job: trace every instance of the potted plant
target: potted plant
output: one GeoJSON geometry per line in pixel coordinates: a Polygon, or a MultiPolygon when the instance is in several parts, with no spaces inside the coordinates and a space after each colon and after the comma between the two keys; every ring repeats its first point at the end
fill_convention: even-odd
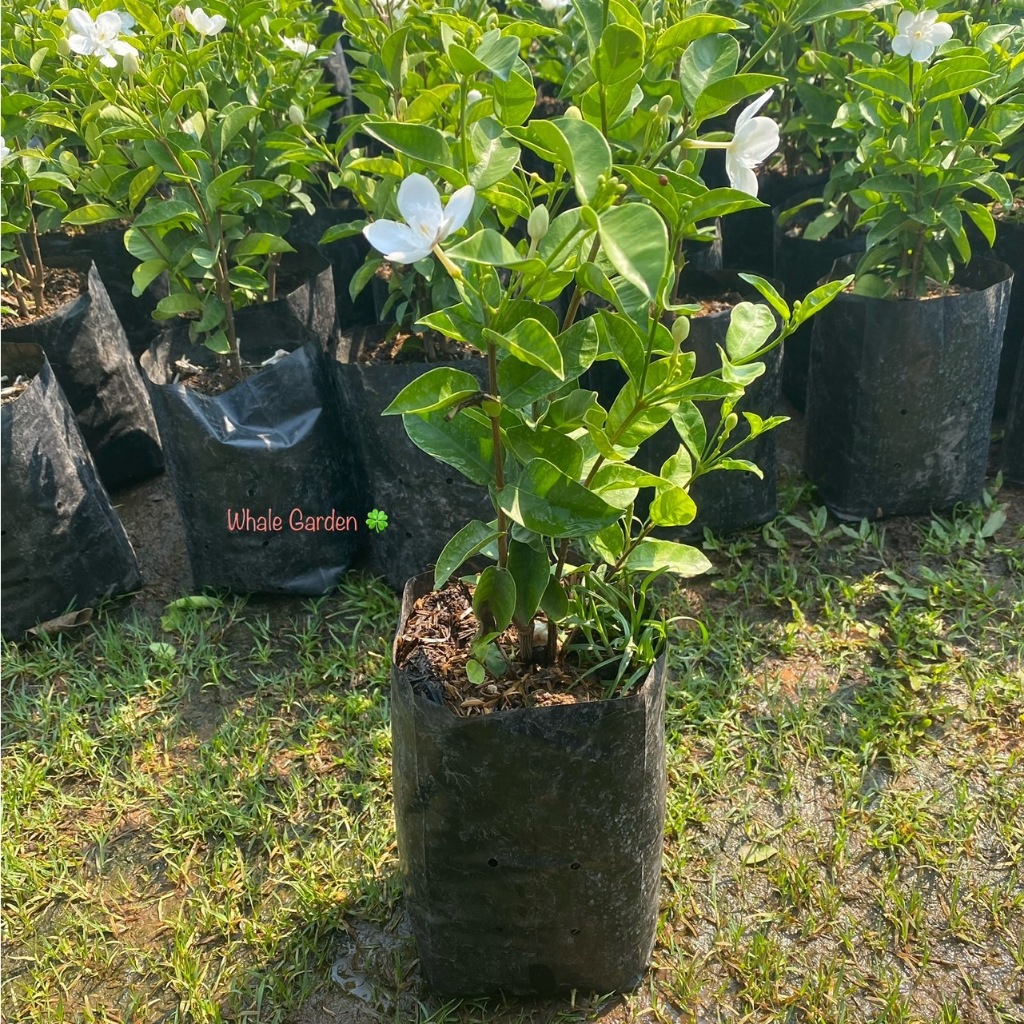
{"type": "Polygon", "coordinates": [[[336,325],[330,268],[302,269],[298,280],[285,284],[286,257],[294,250],[284,239],[291,207],[309,208],[315,157],[304,140],[304,126],[325,124],[332,104],[315,61],[315,47],[298,37],[297,7],[281,5],[281,17],[246,16],[229,26],[226,13],[177,7],[166,22],[141,8],[130,43],[105,12],[94,16],[77,7],[67,14],[67,65],[62,83],[73,94],[76,131],[89,153],[77,189],[90,200],[77,215],[78,223],[128,219],[125,245],[140,262],[133,275],[137,292],[160,274],[169,274],[169,294],[156,305],[155,317],[171,326],[143,356],[196,582],[248,590],[319,594],[332,587],[357,552],[363,497],[357,487],[320,352],[336,325]]]}
{"type": "MultiPolygon", "coordinates": [[[[755,314],[730,336],[718,370],[698,376],[681,325],[670,331],[660,320],[675,295],[674,226],[654,203],[627,200],[602,131],[585,120],[570,117],[532,122],[514,133],[521,144],[564,170],[555,181],[536,184],[543,198],[528,214],[524,240],[515,245],[490,226],[471,194],[456,192],[444,208],[415,180],[419,210],[433,209],[432,222],[383,225],[370,242],[397,249],[420,239],[455,284],[459,301],[424,318],[448,336],[486,353],[487,381],[453,367],[434,367],[410,383],[388,407],[419,448],[488,490],[491,514],[456,531],[440,553],[433,576],[408,583],[394,649],[392,697],[396,823],[406,899],[424,973],[432,986],[444,992],[599,990],[635,987],[644,972],[655,939],[664,808],[664,680],[668,624],[659,616],[656,580],[664,574],[695,575],[710,565],[700,550],[650,536],[655,527],[688,524],[697,512],[689,493],[692,480],[713,468],[728,468],[731,455],[705,433],[697,402],[733,403],[762,369],[775,319],[755,314]],[[671,419],[681,435],[676,450],[655,473],[630,464],[639,446],[671,419]],[[614,360],[627,379],[607,408],[579,380],[595,359],[614,360]],[[562,321],[543,302],[568,276],[578,284],[562,321]],[[592,290],[612,308],[577,320],[584,293],[592,290]],[[467,224],[469,238],[446,246],[445,218],[467,224]],[[579,206],[557,212],[549,198],[564,193],[565,178],[579,206]],[[635,517],[636,498],[643,487],[654,490],[647,519],[635,517]],[[487,563],[479,573],[459,580],[459,570],[477,556],[487,563]]],[[[766,282],[757,284],[790,330],[844,286],[832,283],[793,314],[766,282]]],[[[749,419],[752,437],[774,425],[749,419]]]]}
{"type": "MultiPolygon", "coordinates": [[[[7,141],[0,139],[2,240],[3,321],[4,341],[41,345],[73,411],[105,484],[112,488],[149,478],[163,469],[163,460],[155,418],[124,332],[93,261],[80,259],[58,269],[44,259],[42,239],[75,204],[74,191],[79,161],[50,123],[56,102],[21,93],[16,110],[6,118],[7,141]]],[[[12,99],[6,79],[3,88],[5,104],[12,99]]]]}
{"type": "Polygon", "coordinates": [[[931,10],[906,11],[894,26],[882,25],[893,51],[881,66],[858,66],[849,77],[858,102],[847,104],[842,125],[859,139],[854,159],[842,172],[857,177],[851,198],[861,211],[858,226],[867,230],[865,255],[837,264],[836,274],[856,270],[856,283],[815,324],[808,381],[805,468],[831,512],[856,519],[939,510],[980,499],[985,474],[1000,351],[1012,275],[1006,265],[974,257],[963,222],[969,218],[991,245],[996,235],[990,208],[971,198],[974,189],[1009,206],[1011,191],[992,157],[1023,118],[1021,85],[1010,69],[1019,61],[1024,35],[1008,26],[968,23],[970,41],[953,40],[952,26],[931,10]]]}

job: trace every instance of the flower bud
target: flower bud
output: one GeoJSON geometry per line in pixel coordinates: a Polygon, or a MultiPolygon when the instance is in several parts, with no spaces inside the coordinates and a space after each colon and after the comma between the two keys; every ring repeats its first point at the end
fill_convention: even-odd
{"type": "Polygon", "coordinates": [[[467,107],[479,102],[483,97],[482,93],[476,89],[470,89],[467,93],[467,107]]]}
{"type": "Polygon", "coordinates": [[[396,109],[397,116],[400,120],[403,119],[408,109],[408,102],[407,97],[403,96],[399,98],[396,109]]]}
{"type": "Polygon", "coordinates": [[[296,126],[301,126],[304,122],[304,114],[302,108],[297,104],[293,102],[290,105],[288,109],[288,117],[291,123],[296,126]]]}
{"type": "Polygon", "coordinates": [[[658,113],[661,117],[667,117],[671,111],[672,107],[672,99],[670,95],[667,94],[662,96],[659,101],[657,109],[658,113]]]}
{"type": "Polygon", "coordinates": [[[568,118],[579,120],[583,120],[581,109],[575,105],[571,105],[566,109],[564,116],[568,118]]]}
{"type": "Polygon", "coordinates": [[[528,235],[534,243],[539,243],[548,232],[549,224],[549,214],[546,206],[541,205],[534,208],[531,213],[528,220],[527,229],[528,235]]]}
{"type": "Polygon", "coordinates": [[[671,331],[673,339],[677,344],[682,345],[688,337],[690,332],[690,321],[688,317],[684,316],[680,316],[675,319],[672,325],[671,331]]]}
{"type": "Polygon", "coordinates": [[[122,64],[124,72],[129,75],[133,75],[139,73],[140,67],[137,53],[133,51],[128,51],[123,55],[122,64]]]}
{"type": "Polygon", "coordinates": [[[57,50],[60,55],[66,57],[70,56],[71,50],[66,36],[62,35],[57,38],[57,50]]]}
{"type": "Polygon", "coordinates": [[[171,10],[170,15],[171,19],[177,24],[182,25],[186,23],[186,18],[185,9],[181,6],[176,6],[171,10]]]}

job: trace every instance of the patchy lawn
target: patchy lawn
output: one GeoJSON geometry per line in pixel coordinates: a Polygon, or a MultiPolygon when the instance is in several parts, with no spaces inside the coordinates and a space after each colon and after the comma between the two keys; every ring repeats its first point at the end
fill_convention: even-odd
{"type": "Polygon", "coordinates": [[[703,1022],[1003,1024],[1024,1020],[1024,500],[1018,489],[953,518],[840,528],[791,490],[785,514],[760,531],[707,545],[719,573],[675,592],[669,602],[681,621],[668,704],[670,786],[660,929],[653,969],[640,991],[620,998],[579,992],[573,1001],[441,1003],[422,988],[403,916],[390,799],[389,648],[398,602],[382,583],[353,573],[336,595],[315,601],[225,599],[159,614],[113,607],[83,634],[7,646],[3,678],[3,1015],[12,1022],[407,1022],[703,1022]]]}

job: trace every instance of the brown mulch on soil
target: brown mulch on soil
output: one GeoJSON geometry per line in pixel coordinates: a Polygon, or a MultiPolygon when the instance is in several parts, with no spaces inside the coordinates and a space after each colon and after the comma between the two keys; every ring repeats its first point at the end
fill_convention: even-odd
{"type": "MultiPolygon", "coordinates": [[[[31,381],[23,378],[19,376],[10,386],[4,386],[0,392],[0,405],[6,405],[16,401],[19,396],[28,388],[31,381]]],[[[6,377],[4,381],[6,384],[6,377]]]]}
{"type": "MultiPolygon", "coordinates": [[[[408,673],[417,694],[436,701],[440,692],[446,705],[457,717],[468,717],[513,709],[581,703],[604,699],[604,689],[594,678],[583,678],[561,665],[520,665],[514,660],[507,675],[479,686],[468,681],[465,666],[471,655],[471,646],[478,630],[478,622],[472,610],[472,593],[468,585],[454,581],[438,592],[430,592],[417,600],[396,646],[396,664],[408,673]]],[[[504,653],[514,657],[517,645],[517,635],[511,627],[496,642],[504,653]]]]}
{"type": "MultiPolygon", "coordinates": [[[[175,363],[176,376],[179,383],[209,397],[213,397],[224,393],[242,382],[229,366],[198,367],[182,359],[175,363]]],[[[261,370],[263,366],[242,364],[242,380],[246,379],[261,370]]]]}
{"type": "Polygon", "coordinates": [[[738,292],[731,291],[712,298],[698,298],[690,296],[684,296],[679,301],[686,304],[700,304],[701,310],[691,315],[694,317],[703,317],[728,311],[738,304],[744,301],[744,297],[738,292]]]}
{"type": "Polygon", "coordinates": [[[393,363],[400,364],[445,361],[455,361],[479,356],[480,352],[471,346],[445,337],[436,331],[428,331],[422,334],[399,331],[366,341],[359,349],[358,362],[363,364],[374,363],[393,363]]]}
{"type": "Polygon", "coordinates": [[[5,328],[22,326],[51,315],[62,306],[83,294],[86,284],[85,275],[68,268],[48,268],[44,268],[44,302],[41,310],[35,310],[30,290],[22,278],[22,289],[29,307],[28,316],[21,316],[18,312],[18,299],[9,282],[5,282],[2,292],[2,303],[15,312],[3,315],[1,326],[5,328]]]}

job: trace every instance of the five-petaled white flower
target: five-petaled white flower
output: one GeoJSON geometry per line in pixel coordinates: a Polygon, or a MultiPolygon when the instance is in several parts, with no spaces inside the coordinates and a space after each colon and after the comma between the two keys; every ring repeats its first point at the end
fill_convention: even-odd
{"type": "Polygon", "coordinates": [[[385,219],[375,221],[364,228],[363,233],[373,247],[383,253],[391,263],[412,264],[426,257],[438,243],[461,228],[471,212],[475,198],[475,189],[468,185],[459,189],[452,195],[443,209],[438,191],[431,181],[422,174],[414,173],[404,179],[397,195],[397,206],[407,224],[385,219]]]}
{"type": "Polygon", "coordinates": [[[118,37],[130,33],[135,21],[131,16],[114,11],[101,12],[95,20],[82,8],[73,8],[68,12],[67,21],[71,29],[67,42],[73,52],[87,56],[98,56],[101,64],[107,67],[115,67],[117,63],[116,57],[128,58],[137,65],[138,50],[118,37]]]}
{"type": "Polygon", "coordinates": [[[910,56],[912,61],[920,63],[927,62],[932,56],[936,48],[950,39],[953,33],[952,28],[948,23],[937,21],[938,12],[934,10],[925,10],[915,13],[905,10],[899,15],[896,26],[897,32],[892,43],[892,52],[899,56],[910,56]]]}
{"type": "Polygon", "coordinates": [[[207,15],[203,8],[199,7],[192,9],[186,6],[184,10],[186,20],[190,26],[202,36],[212,36],[218,34],[226,25],[226,18],[221,14],[207,15]]]}
{"type": "Polygon", "coordinates": [[[281,35],[280,39],[285,48],[303,57],[307,57],[315,52],[317,48],[316,46],[298,38],[294,38],[281,35]]]}
{"type": "Polygon", "coordinates": [[[758,192],[758,181],[753,169],[770,155],[778,147],[780,140],[779,128],[771,118],[755,115],[768,100],[773,92],[769,89],[746,107],[738,116],[732,141],[727,144],[725,161],[727,174],[732,187],[756,197],[758,192]]]}

